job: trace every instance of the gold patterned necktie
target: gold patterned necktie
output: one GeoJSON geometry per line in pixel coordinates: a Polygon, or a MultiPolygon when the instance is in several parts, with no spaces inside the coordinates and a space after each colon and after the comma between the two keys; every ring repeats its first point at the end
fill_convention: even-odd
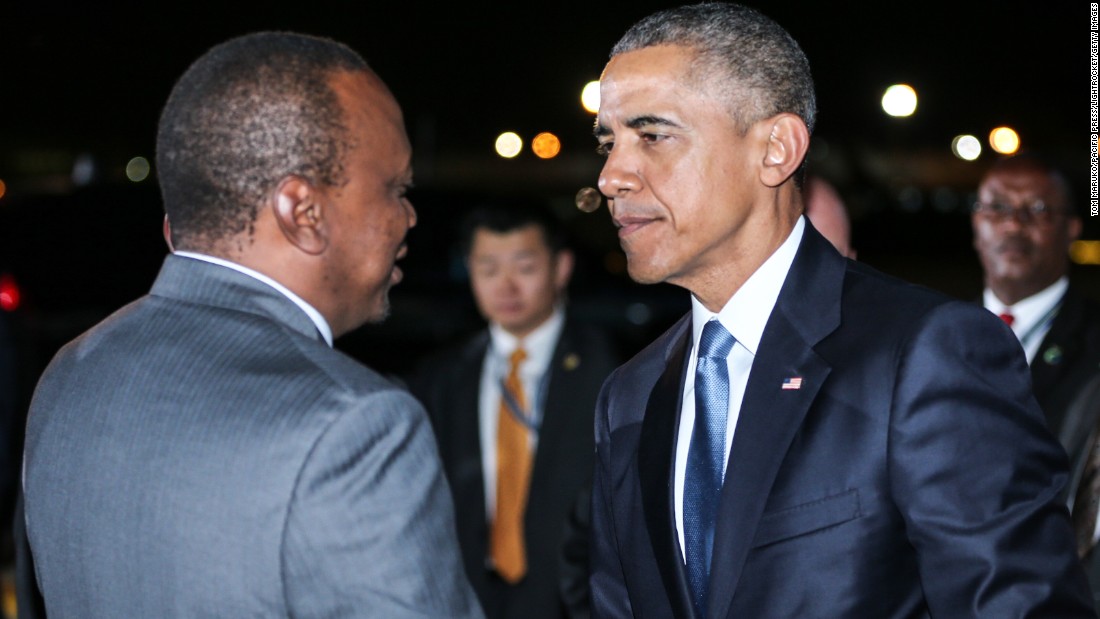
{"type": "Polygon", "coordinates": [[[519,374],[520,365],[527,355],[522,348],[517,348],[510,357],[510,369],[502,388],[508,392],[502,394],[499,412],[496,447],[497,468],[496,511],[491,531],[490,550],[493,566],[504,581],[514,584],[521,580],[526,573],[527,567],[523,525],[531,468],[531,457],[527,426],[516,417],[523,414],[527,407],[522,383],[519,374]],[[509,403],[509,397],[515,406],[514,411],[509,403]]]}

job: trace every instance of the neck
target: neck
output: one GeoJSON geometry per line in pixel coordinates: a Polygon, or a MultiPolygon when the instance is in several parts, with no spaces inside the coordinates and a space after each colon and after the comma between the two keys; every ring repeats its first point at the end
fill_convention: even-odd
{"type": "Polygon", "coordinates": [[[790,235],[800,215],[800,210],[780,200],[778,195],[770,209],[756,209],[757,215],[750,215],[735,235],[721,241],[729,250],[718,255],[709,267],[699,270],[696,276],[679,281],[669,281],[690,291],[709,312],[718,313],[741,287],[786,240],[790,235]]]}

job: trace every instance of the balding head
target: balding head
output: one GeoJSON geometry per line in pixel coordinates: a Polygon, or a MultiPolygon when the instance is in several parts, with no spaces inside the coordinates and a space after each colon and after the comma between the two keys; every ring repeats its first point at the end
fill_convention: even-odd
{"type": "Polygon", "coordinates": [[[177,82],[161,115],[157,139],[157,170],[175,248],[223,255],[227,240],[250,230],[259,208],[280,181],[290,175],[297,175],[319,185],[336,185],[344,181],[343,159],[348,149],[344,113],[331,84],[338,72],[370,72],[364,60],[352,50],[334,41],[299,34],[267,32],[243,36],[215,46],[194,62],[177,82]]]}

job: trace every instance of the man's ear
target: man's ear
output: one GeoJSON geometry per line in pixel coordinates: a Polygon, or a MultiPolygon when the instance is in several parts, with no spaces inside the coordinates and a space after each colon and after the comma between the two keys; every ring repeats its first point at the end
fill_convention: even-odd
{"type": "Polygon", "coordinates": [[[761,122],[770,131],[761,170],[761,182],[770,187],[778,187],[795,173],[801,165],[809,145],[809,132],[804,122],[799,116],[789,113],[782,113],[761,122]]]}
{"type": "Polygon", "coordinates": [[[327,223],[324,218],[326,213],[321,200],[322,195],[311,183],[300,177],[292,175],[283,179],[274,192],[272,210],[281,231],[292,244],[308,254],[319,255],[326,249],[329,241],[327,223]]]}
{"type": "Polygon", "coordinates": [[[1068,237],[1071,242],[1079,239],[1082,231],[1083,223],[1080,217],[1070,215],[1067,224],[1067,229],[1068,237]]]}
{"type": "Polygon", "coordinates": [[[564,249],[557,252],[554,263],[554,281],[556,289],[559,294],[564,292],[570,280],[574,264],[574,255],[572,250],[564,249]]]}
{"type": "Polygon", "coordinates": [[[171,235],[171,224],[168,215],[166,214],[163,221],[162,228],[162,234],[170,252],[174,252],[174,247],[171,235]]]}

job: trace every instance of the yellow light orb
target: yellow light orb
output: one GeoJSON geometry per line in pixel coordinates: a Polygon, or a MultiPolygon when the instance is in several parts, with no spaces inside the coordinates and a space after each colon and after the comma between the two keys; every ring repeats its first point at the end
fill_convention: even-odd
{"type": "Polygon", "coordinates": [[[495,142],[495,149],[498,155],[505,158],[513,158],[519,154],[522,150],[523,142],[519,135],[513,132],[506,132],[499,135],[495,142]]]}
{"type": "Polygon", "coordinates": [[[1100,265],[1100,241],[1096,240],[1076,240],[1071,243],[1070,250],[1070,258],[1075,263],[1085,265],[1100,265]]]}
{"type": "Polygon", "coordinates": [[[1020,140],[1017,132],[1008,127],[999,127],[992,130],[989,136],[989,142],[992,149],[996,152],[1001,154],[1010,155],[1018,151],[1020,144],[1020,140]]]}
{"type": "Polygon", "coordinates": [[[0,198],[2,198],[6,192],[6,185],[3,180],[0,180],[0,198]]]}
{"type": "Polygon", "coordinates": [[[537,157],[544,159],[549,159],[558,155],[561,150],[561,144],[559,138],[555,135],[549,132],[544,132],[538,134],[532,141],[532,150],[537,157]]]}
{"type": "Polygon", "coordinates": [[[881,103],[883,110],[889,115],[896,117],[907,117],[913,114],[917,106],[917,95],[915,91],[911,86],[904,84],[896,84],[887,88],[882,98],[881,103]]]}
{"type": "Polygon", "coordinates": [[[954,138],[952,142],[952,151],[955,156],[966,161],[972,161],[977,159],[981,153],[981,143],[974,135],[959,135],[954,138]]]}
{"type": "Polygon", "coordinates": [[[146,179],[150,172],[151,167],[148,160],[143,157],[139,156],[131,159],[127,164],[125,171],[127,178],[133,182],[140,182],[146,179]]]}
{"type": "Polygon", "coordinates": [[[590,113],[597,114],[600,106],[600,85],[599,81],[590,81],[583,88],[581,96],[581,102],[584,109],[590,113]]]}

